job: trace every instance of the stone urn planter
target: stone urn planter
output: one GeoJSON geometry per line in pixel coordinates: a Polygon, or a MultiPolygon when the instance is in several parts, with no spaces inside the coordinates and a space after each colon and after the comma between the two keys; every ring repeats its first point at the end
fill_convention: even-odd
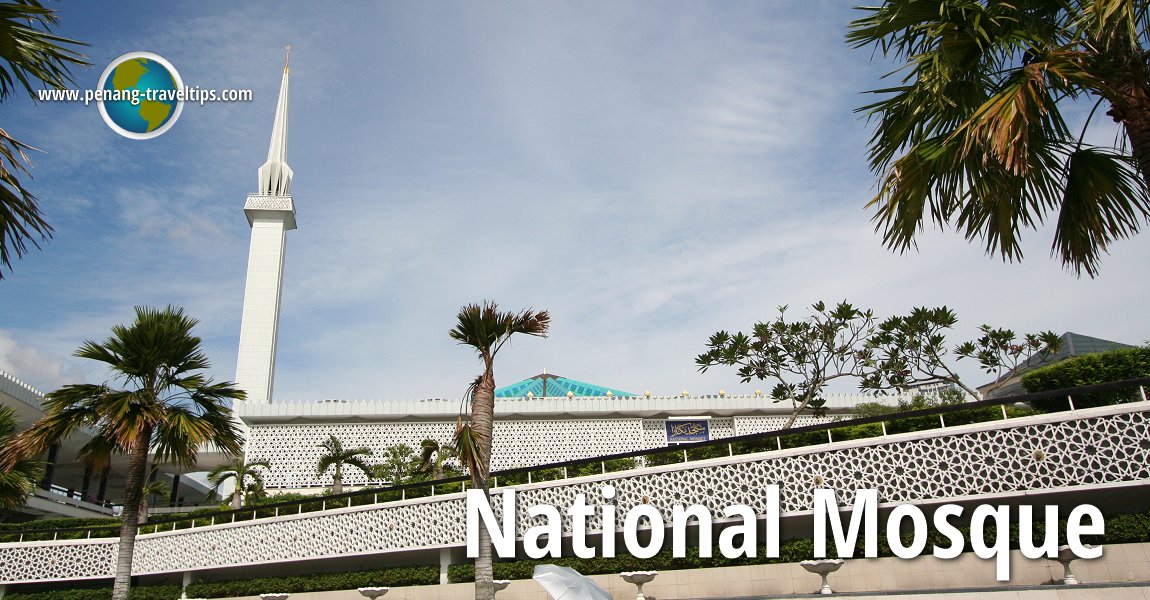
{"type": "MultiPolygon", "coordinates": [[[[1064,570],[1063,585],[1076,585],[1080,583],[1071,570],[1071,562],[1078,558],[1071,550],[1069,546],[1060,546],[1058,549],[1058,554],[1056,558],[1048,558],[1048,560],[1056,561],[1062,564],[1064,570]]],[[[1094,548],[1094,546],[1086,545],[1087,548],[1094,548]]]]}
{"type": "Polygon", "coordinates": [[[820,593],[824,595],[834,594],[828,583],[828,575],[833,572],[837,571],[845,562],[841,559],[821,559],[815,560],[802,561],[800,565],[809,572],[820,575],[822,580],[820,593]]]}
{"type": "Polygon", "coordinates": [[[356,589],[360,594],[372,600],[384,595],[389,591],[390,587],[364,587],[356,589]]]}
{"type": "Polygon", "coordinates": [[[636,600],[647,600],[643,592],[643,585],[654,579],[657,575],[657,571],[645,571],[643,572],[625,572],[620,574],[624,581],[633,584],[637,586],[637,593],[636,600]]]}
{"type": "Polygon", "coordinates": [[[261,600],[286,600],[291,595],[287,593],[265,593],[260,595],[261,600]]]}
{"type": "Polygon", "coordinates": [[[511,584],[510,580],[493,580],[493,586],[496,593],[507,588],[511,584]]]}

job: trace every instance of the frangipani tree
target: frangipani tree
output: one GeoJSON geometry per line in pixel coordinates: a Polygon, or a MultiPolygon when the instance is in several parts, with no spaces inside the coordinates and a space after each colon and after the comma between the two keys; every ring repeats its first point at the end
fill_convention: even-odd
{"type": "Polygon", "coordinates": [[[950,347],[945,335],[958,321],[952,309],[916,307],[908,315],[891,317],[877,323],[873,311],[854,306],[844,301],[832,308],[822,302],[813,304],[806,319],[788,319],[785,305],[773,321],[755,323],[751,334],[719,331],[708,340],[708,350],[695,359],[702,372],[716,365],[736,366],[743,383],[754,379],[776,382],[770,394],[774,402],[790,402],[793,411],[783,428],[789,428],[804,409],[819,415],[824,406],[823,391],[834,380],[855,380],[864,391],[907,391],[926,383],[944,383],[958,386],[971,398],[980,394],[960,377],[954,364],[961,359],[974,359],[985,372],[999,376],[1031,359],[1057,352],[1061,340],[1051,330],[1019,337],[1011,330],[981,325],[981,337],[950,347]]]}

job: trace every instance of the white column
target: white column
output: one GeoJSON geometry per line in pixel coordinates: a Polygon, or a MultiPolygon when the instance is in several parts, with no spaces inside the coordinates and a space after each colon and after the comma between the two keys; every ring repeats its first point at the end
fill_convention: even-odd
{"type": "Polygon", "coordinates": [[[253,218],[237,363],[236,384],[247,393],[247,402],[255,404],[271,403],[278,329],[278,322],[282,284],[285,241],[285,221],[277,215],[253,218]]]}
{"type": "Polygon", "coordinates": [[[440,551],[440,584],[446,584],[450,583],[448,569],[451,564],[451,548],[442,548],[440,551]]]}

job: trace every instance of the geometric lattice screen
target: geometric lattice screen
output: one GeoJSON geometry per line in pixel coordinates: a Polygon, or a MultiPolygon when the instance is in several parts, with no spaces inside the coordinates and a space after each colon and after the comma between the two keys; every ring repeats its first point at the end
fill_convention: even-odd
{"type": "MultiPolygon", "coordinates": [[[[881,502],[989,501],[1006,494],[1034,491],[1072,491],[1080,486],[1150,484],[1150,414],[1144,404],[1089,410],[1090,417],[1065,413],[781,451],[614,473],[595,477],[518,486],[519,534],[533,524],[526,517],[526,507],[541,504],[568,507],[576,494],[585,494],[589,504],[602,502],[598,489],[606,482],[617,487],[616,510],[620,516],[641,502],[656,506],[669,523],[672,505],[702,504],[716,511],[734,503],[765,511],[764,486],[780,483],[782,514],[811,510],[811,494],[817,486],[837,489],[841,502],[852,503],[855,488],[878,489],[881,502]]],[[[423,548],[457,547],[465,543],[464,502],[460,493],[414,500],[210,526],[138,537],[134,573],[149,574],[361,554],[375,554],[423,548]]],[[[115,539],[0,544],[0,576],[6,582],[109,577],[113,574],[115,539]]],[[[597,509],[588,524],[591,531],[602,528],[597,509]]],[[[643,431],[637,419],[633,431],[643,431]]]]}
{"type": "MultiPolygon", "coordinates": [[[[399,444],[407,445],[417,452],[423,439],[432,438],[443,444],[450,444],[455,430],[455,422],[389,422],[375,423],[287,425],[255,425],[251,427],[246,453],[248,460],[261,459],[268,461],[272,468],[265,475],[265,486],[274,489],[292,489],[331,486],[331,474],[318,476],[315,467],[323,451],[318,445],[334,434],[346,448],[365,447],[372,449],[378,462],[387,447],[399,444]]],[[[667,446],[665,419],[616,418],[601,419],[498,420],[494,425],[493,470],[515,468],[667,446]]],[[[710,419],[710,434],[713,439],[777,430],[786,422],[784,417],[738,417],[710,419]]],[[[349,485],[364,485],[370,482],[357,468],[344,471],[344,484],[349,485]]],[[[810,417],[799,417],[796,427],[826,421],[810,417]]]]}

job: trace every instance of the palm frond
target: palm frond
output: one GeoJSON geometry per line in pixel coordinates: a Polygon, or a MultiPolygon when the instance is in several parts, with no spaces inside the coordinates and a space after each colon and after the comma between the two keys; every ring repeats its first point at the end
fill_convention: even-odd
{"type": "Polygon", "coordinates": [[[1097,275],[1099,257],[1114,240],[1128,237],[1138,232],[1141,223],[1150,218],[1150,201],[1141,192],[1136,167],[1129,158],[1094,148],[1080,148],[1070,155],[1064,195],[1059,213],[1052,253],[1057,253],[1066,264],[1091,276],[1097,275]]]}
{"type": "Polygon", "coordinates": [[[846,42],[855,47],[871,46],[901,66],[886,76],[899,78],[899,84],[872,91],[881,98],[859,109],[875,125],[868,149],[869,164],[879,179],[877,195],[868,203],[885,246],[901,253],[913,247],[926,222],[954,229],[969,240],[983,242],[986,252],[1010,261],[1021,259],[1020,231],[1035,228],[1063,204],[1059,220],[1088,216],[1078,223],[1063,222],[1053,246],[1067,268],[1095,276],[1098,258],[1110,241],[1135,234],[1149,219],[1143,209],[1150,201],[1150,128],[1138,124],[1150,121],[1150,108],[1129,103],[1130,88],[1150,89],[1146,73],[1146,45],[1150,45],[1150,21],[1145,0],[1100,0],[1064,3],[1023,0],[1016,2],[973,2],[966,0],[887,0],[850,24],[846,42]],[[1139,156],[1138,170],[1101,166],[1095,154],[1076,160],[1079,138],[1066,123],[1059,106],[1087,96],[1110,102],[1110,116],[1123,123],[1133,154],[1120,145],[1109,152],[1124,159],[1139,156]],[[1114,190],[1092,193],[1067,189],[1082,179],[1083,170],[1107,168],[1119,178],[1114,190]],[[1095,200],[1103,206],[1086,207],[1095,200]]]}
{"type": "Polygon", "coordinates": [[[461,462],[468,472],[474,485],[478,486],[479,476],[483,472],[482,465],[481,441],[480,436],[470,424],[458,423],[454,438],[455,449],[461,462]]]}
{"type": "Polygon", "coordinates": [[[15,411],[9,407],[0,407],[0,456],[6,457],[1,462],[5,464],[0,469],[0,510],[15,510],[24,504],[27,497],[35,490],[37,483],[43,475],[43,465],[38,460],[18,454],[8,459],[7,454],[13,451],[9,443],[14,434],[16,426],[15,411]]]}

